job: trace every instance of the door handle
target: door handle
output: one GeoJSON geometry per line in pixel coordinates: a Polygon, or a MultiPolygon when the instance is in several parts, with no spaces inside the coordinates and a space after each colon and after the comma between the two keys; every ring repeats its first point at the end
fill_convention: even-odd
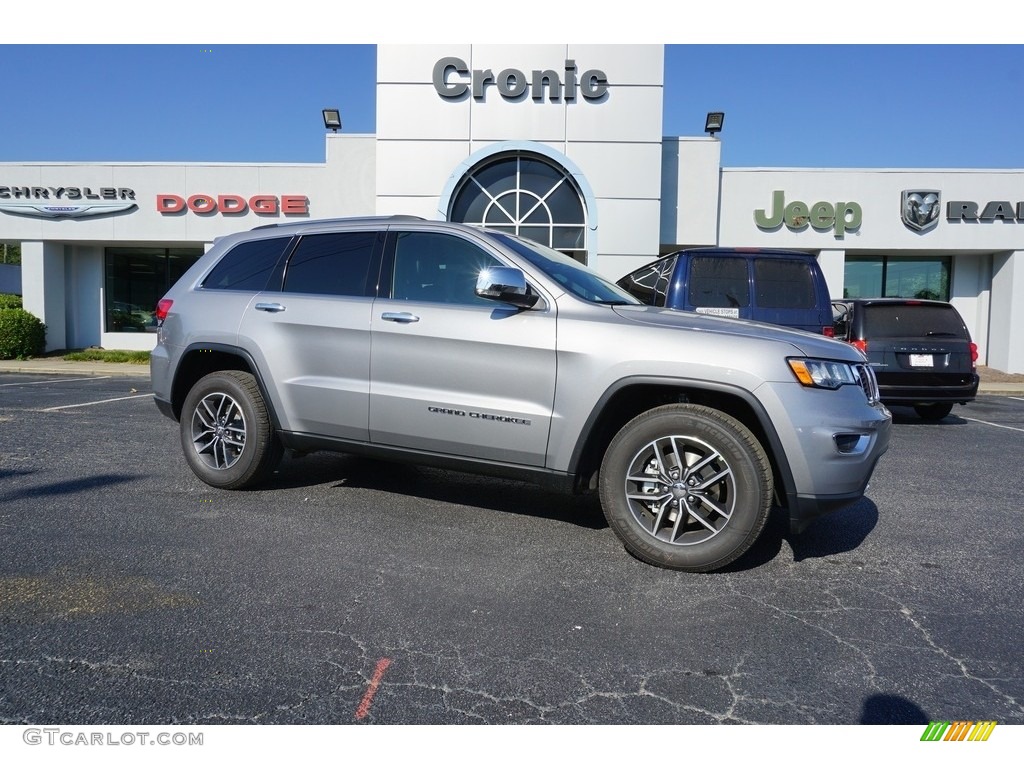
{"type": "Polygon", "coordinates": [[[260,311],[264,311],[274,313],[283,311],[287,308],[283,305],[278,303],[257,303],[254,308],[260,311]]]}
{"type": "Polygon", "coordinates": [[[384,312],[381,316],[382,320],[401,323],[411,323],[419,321],[420,317],[408,312],[384,312]]]}

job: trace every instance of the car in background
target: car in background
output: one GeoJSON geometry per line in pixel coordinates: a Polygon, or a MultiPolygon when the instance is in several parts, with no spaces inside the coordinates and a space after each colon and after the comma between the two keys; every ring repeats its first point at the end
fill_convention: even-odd
{"type": "Polygon", "coordinates": [[[833,333],[831,300],[823,273],[814,254],[799,251],[731,248],[702,248],[677,251],[645,265],[618,280],[617,284],[645,304],[715,316],[760,321],[829,336],[833,333]]]}
{"type": "Polygon", "coordinates": [[[882,402],[886,404],[912,406],[921,419],[937,421],[950,414],[954,404],[965,404],[975,398],[979,383],[976,367],[977,349],[961,316],[951,304],[940,301],[898,298],[867,298],[833,301],[835,337],[849,342],[866,355],[878,381],[882,402]]]}

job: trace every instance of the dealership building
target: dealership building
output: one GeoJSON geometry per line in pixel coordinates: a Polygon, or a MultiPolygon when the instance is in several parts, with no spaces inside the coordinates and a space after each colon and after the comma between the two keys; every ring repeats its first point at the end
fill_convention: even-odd
{"type": "Polygon", "coordinates": [[[1024,374],[1024,170],[722,168],[718,136],[663,137],[664,47],[659,45],[465,45],[378,45],[376,134],[326,133],[325,162],[308,164],[172,163],[0,163],[0,242],[21,245],[20,281],[9,266],[0,271],[0,291],[20,288],[25,308],[46,322],[48,349],[89,347],[152,349],[155,339],[151,309],[170,285],[221,235],[266,224],[333,217],[404,214],[496,227],[541,241],[587,263],[614,280],[672,249],[702,246],[790,248],[816,253],[834,298],[887,295],[950,300],[959,310],[979,347],[980,362],[1004,371],[1024,374]]]}

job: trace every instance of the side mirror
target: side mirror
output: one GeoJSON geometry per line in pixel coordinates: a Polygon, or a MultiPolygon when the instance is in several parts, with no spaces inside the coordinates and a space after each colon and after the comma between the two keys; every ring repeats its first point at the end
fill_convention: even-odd
{"type": "Polygon", "coordinates": [[[482,298],[508,303],[520,308],[527,309],[532,308],[539,301],[539,295],[530,292],[523,272],[517,268],[500,266],[485,268],[478,275],[475,290],[475,295],[482,298]]]}

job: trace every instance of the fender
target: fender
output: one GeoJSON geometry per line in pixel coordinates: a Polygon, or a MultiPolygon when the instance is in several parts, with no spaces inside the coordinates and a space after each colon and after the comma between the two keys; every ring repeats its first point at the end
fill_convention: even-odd
{"type": "Polygon", "coordinates": [[[795,485],[788,459],[773,423],[759,400],[749,391],[735,386],[702,380],[677,377],[635,376],[619,380],[609,386],[598,400],[586,421],[570,457],[569,474],[574,476],[579,473],[587,440],[611,399],[623,389],[638,385],[652,385],[672,388],[690,392],[715,392],[739,398],[750,407],[768,443],[765,448],[782,488],[789,509],[795,509],[798,504],[795,485]]]}
{"type": "MultiPolygon", "coordinates": [[[[220,343],[205,344],[201,343],[193,343],[186,347],[179,356],[179,361],[193,353],[216,352],[238,357],[245,361],[248,369],[254,377],[269,414],[273,426],[276,431],[280,431],[281,425],[263,376],[252,355],[245,349],[237,346],[220,343]]],[[[174,380],[171,387],[171,396],[172,402],[183,401],[185,397],[177,397],[182,368],[180,361],[176,368],[174,380]]],[[[180,419],[180,406],[174,405],[174,419],[180,419]]]]}

